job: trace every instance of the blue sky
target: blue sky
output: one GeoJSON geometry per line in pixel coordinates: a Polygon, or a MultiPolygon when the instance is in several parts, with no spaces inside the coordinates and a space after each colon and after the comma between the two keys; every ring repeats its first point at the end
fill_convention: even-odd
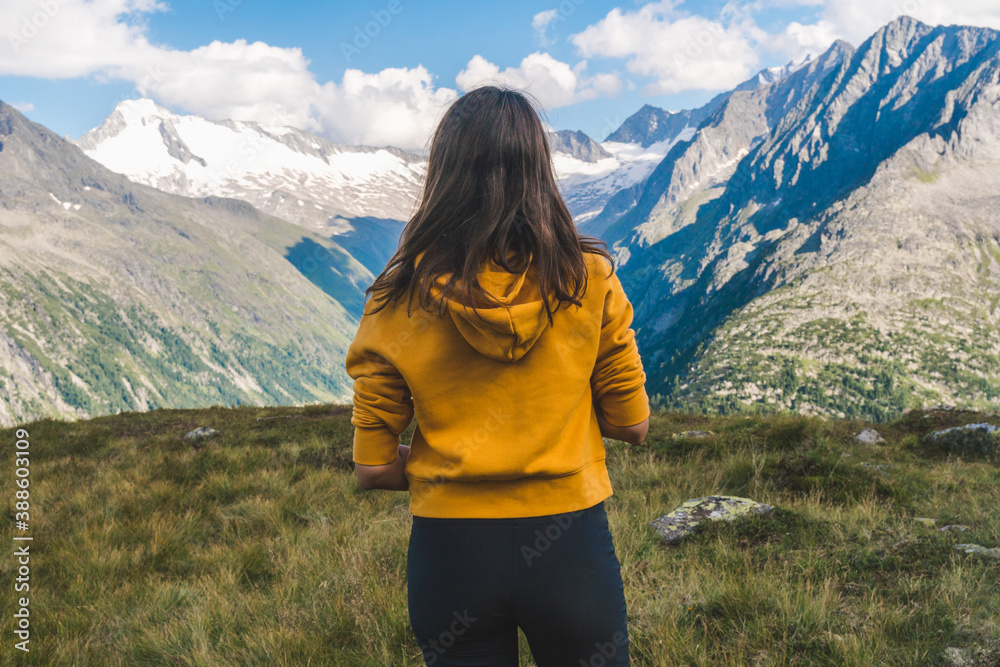
{"type": "Polygon", "coordinates": [[[277,3],[260,0],[3,0],[0,21],[9,31],[0,37],[0,97],[58,133],[76,138],[102,121],[120,100],[146,96],[177,112],[299,126],[340,141],[417,148],[424,143],[443,108],[464,91],[487,79],[530,90],[543,104],[554,129],[582,129],[599,141],[645,103],[674,110],[697,106],[762,69],[820,52],[839,37],[856,45],[902,12],[930,23],[962,23],[1000,28],[1000,11],[995,0],[815,0],[609,2],[601,0],[509,0],[502,2],[391,0],[277,3]]]}

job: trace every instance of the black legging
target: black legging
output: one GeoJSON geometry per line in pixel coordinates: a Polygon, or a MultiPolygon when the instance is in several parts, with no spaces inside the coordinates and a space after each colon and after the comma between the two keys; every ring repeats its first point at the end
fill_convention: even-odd
{"type": "Polygon", "coordinates": [[[522,628],[538,667],[607,667],[629,665],[626,607],[619,565],[603,504],[571,513],[525,518],[485,519],[446,519],[414,517],[409,544],[407,569],[410,622],[428,666],[518,666],[517,627],[522,628]]]}

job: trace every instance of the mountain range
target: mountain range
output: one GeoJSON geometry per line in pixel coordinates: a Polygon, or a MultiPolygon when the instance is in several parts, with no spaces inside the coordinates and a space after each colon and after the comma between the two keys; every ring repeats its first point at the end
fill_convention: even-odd
{"type": "MultiPolygon", "coordinates": [[[[1000,64],[1000,33],[980,27],[934,27],[900,16],[858,47],[839,41],[818,56],[763,71],[697,109],[670,112],[646,104],[599,143],[582,132],[563,130],[548,134],[559,186],[581,231],[607,241],[632,304],[650,392],[657,405],[700,411],[782,410],[882,420],[918,405],[942,402],[994,410],[1000,403],[1000,64]]],[[[289,403],[347,399],[350,387],[342,362],[370,282],[390,257],[420,194],[427,155],[395,148],[341,145],[302,130],[176,114],[146,99],[121,102],[103,123],[74,143],[58,137],[0,104],[0,288],[5,296],[0,337],[0,424],[46,415],[71,417],[156,407],[240,402],[289,403]]]]}
{"type": "Polygon", "coordinates": [[[1000,216],[1000,33],[986,28],[929,26],[904,16],[885,26],[856,49],[842,42],[783,80],[751,91],[735,91],[710,115],[690,141],[676,145],[647,180],[634,205],[618,215],[604,233],[620,261],[623,285],[634,298],[638,337],[654,394],[662,404],[706,410],[762,409],[885,419],[913,405],[942,402],[995,409],[1000,401],[1000,216]]]}
{"type": "MultiPolygon", "coordinates": [[[[426,154],[389,147],[352,146],[335,143],[317,135],[291,127],[267,127],[245,121],[213,121],[197,116],[176,114],[147,99],[121,101],[100,126],[86,133],[77,143],[87,156],[133,181],[186,197],[216,196],[243,199],[262,211],[335,239],[377,275],[395,249],[403,226],[415,209],[426,170],[426,154]]],[[[550,131],[549,138],[562,192],[572,214],[579,220],[598,214],[614,193],[644,180],[673,144],[685,135],[683,131],[655,142],[596,142],[581,131],[550,131]]]]}

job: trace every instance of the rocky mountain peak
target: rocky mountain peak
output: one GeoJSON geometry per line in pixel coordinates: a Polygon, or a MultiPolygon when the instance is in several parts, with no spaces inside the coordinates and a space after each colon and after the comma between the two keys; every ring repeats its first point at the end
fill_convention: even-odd
{"type": "Polygon", "coordinates": [[[587,162],[596,162],[614,156],[582,131],[561,130],[549,133],[550,147],[552,152],[558,152],[570,155],[575,158],[587,162]]]}
{"type": "Polygon", "coordinates": [[[152,100],[143,98],[135,100],[125,100],[118,103],[112,112],[99,126],[88,131],[76,143],[84,151],[92,150],[105,141],[118,136],[130,126],[158,124],[162,126],[165,121],[169,123],[177,119],[177,115],[156,103],[152,100]]]}

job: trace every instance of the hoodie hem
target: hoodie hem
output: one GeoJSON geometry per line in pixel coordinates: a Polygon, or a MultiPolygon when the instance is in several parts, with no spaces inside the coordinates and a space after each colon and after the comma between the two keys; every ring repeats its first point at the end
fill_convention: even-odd
{"type": "Polygon", "coordinates": [[[511,480],[465,482],[452,480],[434,481],[409,478],[410,510],[413,515],[430,518],[509,518],[542,516],[586,509],[610,497],[613,493],[604,458],[598,459],[573,474],[557,477],[527,477],[511,480]]]}

